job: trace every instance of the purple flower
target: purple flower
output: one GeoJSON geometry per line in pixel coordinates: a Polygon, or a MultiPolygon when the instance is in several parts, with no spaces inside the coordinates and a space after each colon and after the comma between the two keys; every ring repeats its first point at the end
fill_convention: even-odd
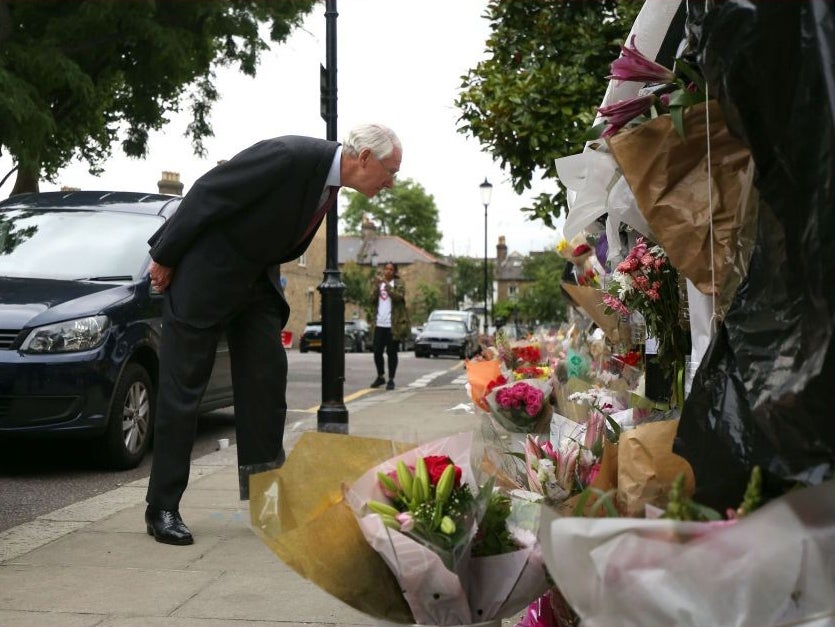
{"type": "Polygon", "coordinates": [[[613,135],[630,121],[636,117],[646,112],[654,100],[655,96],[650,94],[633,98],[619,101],[611,105],[599,108],[598,111],[601,116],[607,120],[608,126],[602,134],[602,137],[608,137],[613,135]]]}
{"type": "Polygon", "coordinates": [[[635,46],[635,34],[630,38],[630,44],[621,48],[621,56],[612,62],[610,67],[612,74],[606,78],[624,81],[657,84],[670,83],[675,81],[676,77],[673,71],[651,60],[642,54],[635,46]]]}

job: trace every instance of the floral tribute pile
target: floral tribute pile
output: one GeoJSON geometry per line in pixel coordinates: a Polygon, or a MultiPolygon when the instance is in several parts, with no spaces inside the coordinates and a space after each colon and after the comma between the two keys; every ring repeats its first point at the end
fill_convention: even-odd
{"type": "Polygon", "coordinates": [[[742,615],[753,624],[774,625],[808,614],[835,585],[823,562],[795,560],[784,570],[788,554],[807,555],[801,544],[830,555],[835,548],[835,486],[830,482],[767,505],[761,501],[759,472],[754,473],[741,506],[721,513],[692,501],[695,479],[688,463],[672,451],[681,409],[643,397],[643,356],[631,346],[614,345],[596,332],[587,333],[566,324],[555,336],[535,335],[522,342],[510,343],[498,338],[497,349],[468,364],[468,391],[483,420],[482,432],[497,478],[513,496],[541,505],[542,517],[538,536],[552,586],[519,616],[517,627],[565,627],[583,624],[731,624],[742,615]],[[535,430],[525,421],[502,421],[497,407],[479,402],[516,383],[539,384],[543,379],[516,378],[522,354],[550,373],[551,392],[546,399],[550,416],[548,428],[535,430]],[[785,524],[797,535],[772,552],[762,550],[776,534],[786,534],[785,524]],[[806,604],[792,605],[792,587],[802,578],[806,604]],[[782,572],[779,595],[769,597],[766,579],[782,572]],[[642,591],[668,589],[673,584],[683,595],[657,595],[648,601],[642,591]],[[740,590],[726,605],[709,603],[729,590],[740,590]],[[479,382],[478,375],[490,371],[496,381],[479,382]],[[790,513],[801,503],[805,523],[790,513]]]}
{"type": "Polygon", "coordinates": [[[365,538],[392,570],[417,623],[432,625],[462,625],[499,619],[517,612],[548,588],[536,538],[538,512],[527,502],[521,501],[494,487],[493,476],[479,484],[472,462],[472,433],[466,433],[425,444],[370,469],[347,489],[346,500],[353,510],[365,538]]]}

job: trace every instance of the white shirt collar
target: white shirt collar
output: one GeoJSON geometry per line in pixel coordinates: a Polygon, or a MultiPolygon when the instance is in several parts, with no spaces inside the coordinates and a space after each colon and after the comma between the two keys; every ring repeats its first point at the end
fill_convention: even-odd
{"type": "Polygon", "coordinates": [[[334,186],[338,187],[341,186],[341,178],[340,167],[342,150],[342,146],[341,144],[337,146],[325,183],[325,187],[334,186]]]}

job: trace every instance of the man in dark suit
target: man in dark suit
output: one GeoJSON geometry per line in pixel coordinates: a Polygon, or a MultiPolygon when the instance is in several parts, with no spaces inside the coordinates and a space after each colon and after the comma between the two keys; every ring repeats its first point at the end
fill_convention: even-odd
{"type": "Polygon", "coordinates": [[[279,336],[290,314],[280,282],[280,264],[296,259],[305,251],[342,185],[373,198],[382,188],[391,188],[402,158],[401,142],[391,130],[375,123],[354,128],[343,144],[309,137],[287,136],[261,141],[201,176],[183,199],[177,211],[150,240],[152,287],[165,293],[154,439],[154,450],[145,517],[147,532],[160,542],[180,545],[193,543],[192,535],[179,514],[179,503],[187,484],[199,404],[209,379],[219,336],[225,331],[230,349],[241,499],[248,499],[249,474],[279,467],[284,462],[283,435],[285,425],[287,358],[279,336]]]}

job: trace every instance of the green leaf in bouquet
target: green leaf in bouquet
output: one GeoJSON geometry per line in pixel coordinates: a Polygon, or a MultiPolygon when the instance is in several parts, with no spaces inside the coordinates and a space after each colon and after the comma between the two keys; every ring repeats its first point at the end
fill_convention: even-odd
{"type": "Polygon", "coordinates": [[[476,557],[484,557],[506,553],[519,549],[511,535],[507,522],[511,512],[511,501],[508,496],[496,490],[490,497],[483,517],[479,523],[478,529],[472,547],[472,555],[476,557]]]}
{"type": "Polygon", "coordinates": [[[668,496],[669,500],[662,518],[683,521],[713,521],[722,520],[722,516],[716,511],[711,508],[697,503],[685,496],[684,485],[684,473],[679,473],[671,484],[670,490],[668,496]]]}
{"type": "Polygon", "coordinates": [[[620,517],[620,514],[614,502],[616,495],[616,490],[614,489],[607,491],[592,487],[587,487],[579,496],[572,514],[579,517],[595,517],[600,513],[605,511],[607,517],[620,517]],[[588,500],[593,496],[597,498],[586,511],[588,500]]]}
{"type": "Polygon", "coordinates": [[[681,106],[674,106],[670,105],[670,113],[672,124],[678,134],[682,140],[686,140],[686,136],[684,126],[684,108],[681,106]]]}
{"type": "Polygon", "coordinates": [[[749,514],[759,507],[762,503],[762,474],[759,466],[753,466],[750,478],[745,491],[742,502],[736,512],[737,516],[741,517],[749,514]]]}

